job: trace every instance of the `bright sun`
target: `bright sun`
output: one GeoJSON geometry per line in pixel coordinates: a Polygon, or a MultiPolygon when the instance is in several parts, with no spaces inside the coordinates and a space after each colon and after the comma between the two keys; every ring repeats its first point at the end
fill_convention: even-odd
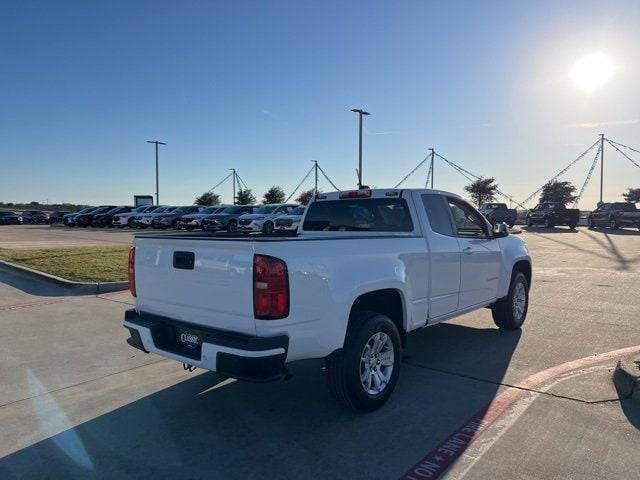
{"type": "Polygon", "coordinates": [[[580,88],[586,92],[590,93],[607,83],[613,74],[614,68],[612,61],[608,56],[602,53],[596,53],[587,55],[577,61],[572,68],[570,75],[574,83],[580,88]]]}

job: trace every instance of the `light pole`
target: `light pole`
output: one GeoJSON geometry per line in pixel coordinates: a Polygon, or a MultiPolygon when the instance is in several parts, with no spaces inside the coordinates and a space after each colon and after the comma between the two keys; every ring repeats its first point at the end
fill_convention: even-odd
{"type": "Polygon", "coordinates": [[[236,172],[235,168],[231,168],[233,169],[229,169],[232,171],[233,189],[233,205],[237,204],[236,203],[236,172]]]}
{"type": "Polygon", "coordinates": [[[158,148],[159,145],[166,145],[166,143],[159,141],[155,140],[153,141],[147,141],[147,143],[154,144],[155,144],[155,155],[156,177],[156,204],[159,205],[159,174],[158,153],[159,153],[158,148]]]}
{"type": "Polygon", "coordinates": [[[371,114],[361,109],[351,109],[351,111],[358,114],[359,118],[359,157],[358,180],[358,189],[362,188],[362,140],[363,120],[363,116],[367,116],[371,114]]]}
{"type": "Polygon", "coordinates": [[[317,160],[312,160],[312,161],[314,164],[315,181],[314,182],[314,197],[317,196],[318,192],[317,186],[318,184],[318,164],[317,160]]]}

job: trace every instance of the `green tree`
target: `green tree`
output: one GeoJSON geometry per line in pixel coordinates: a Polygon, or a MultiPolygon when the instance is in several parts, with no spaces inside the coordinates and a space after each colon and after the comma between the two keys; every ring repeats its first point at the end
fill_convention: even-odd
{"type": "Polygon", "coordinates": [[[236,195],[236,204],[243,205],[250,205],[256,203],[256,198],[252,193],[251,189],[239,189],[236,195]]]}
{"type": "Polygon", "coordinates": [[[568,181],[559,181],[555,180],[544,185],[539,201],[540,203],[547,202],[556,202],[561,203],[564,205],[574,202],[577,198],[574,194],[576,187],[568,181]]]}
{"type": "MultiPolygon", "coordinates": [[[[310,189],[300,193],[296,200],[299,204],[303,205],[307,205],[310,201],[312,198],[314,194],[314,189],[310,189]]],[[[322,193],[321,190],[318,190],[318,193],[322,193]]]]}
{"type": "Polygon", "coordinates": [[[266,204],[280,203],[284,203],[286,196],[284,190],[280,186],[274,185],[264,194],[263,199],[263,203],[266,204]]]}
{"type": "Polygon", "coordinates": [[[195,200],[195,205],[216,205],[220,204],[220,195],[212,192],[206,192],[198,196],[195,200]]]}
{"type": "Polygon", "coordinates": [[[493,201],[495,198],[496,191],[498,187],[493,177],[485,178],[481,177],[464,187],[465,191],[470,194],[472,201],[478,206],[484,203],[493,201]]]}
{"type": "Polygon", "coordinates": [[[623,197],[626,202],[635,203],[640,203],[640,188],[628,188],[627,191],[622,194],[623,197]]]}

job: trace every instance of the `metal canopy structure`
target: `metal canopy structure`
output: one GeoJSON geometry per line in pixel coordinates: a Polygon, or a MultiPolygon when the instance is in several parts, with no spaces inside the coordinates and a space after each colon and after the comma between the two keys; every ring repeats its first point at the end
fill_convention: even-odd
{"type": "MultiPolygon", "coordinates": [[[[640,154],[640,150],[610,139],[601,134],[598,139],[576,158],[549,179],[526,198],[520,202],[515,201],[512,196],[496,189],[496,193],[501,197],[510,201],[523,209],[528,209],[525,205],[537,196],[543,189],[545,185],[556,180],[564,174],[589,154],[596,151],[586,177],[581,187],[574,203],[574,208],[576,207],[592,177],[598,162],[600,163],[600,202],[603,202],[604,174],[604,156],[605,144],[612,147],[635,166],[640,168],[640,164],[629,155],[625,150],[640,154]]],[[[426,176],[425,189],[431,182],[431,188],[434,188],[434,161],[436,157],[455,170],[469,181],[479,180],[481,177],[467,170],[436,152],[434,148],[429,148],[429,153],[406,175],[394,187],[398,188],[424,165],[429,164],[426,176]]]]}

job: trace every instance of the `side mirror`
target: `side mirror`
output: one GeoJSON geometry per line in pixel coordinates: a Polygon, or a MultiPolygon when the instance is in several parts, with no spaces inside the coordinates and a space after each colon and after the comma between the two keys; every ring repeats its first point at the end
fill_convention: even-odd
{"type": "Polygon", "coordinates": [[[509,230],[507,224],[503,222],[501,222],[493,225],[493,238],[501,238],[505,237],[509,235],[509,230]]]}

